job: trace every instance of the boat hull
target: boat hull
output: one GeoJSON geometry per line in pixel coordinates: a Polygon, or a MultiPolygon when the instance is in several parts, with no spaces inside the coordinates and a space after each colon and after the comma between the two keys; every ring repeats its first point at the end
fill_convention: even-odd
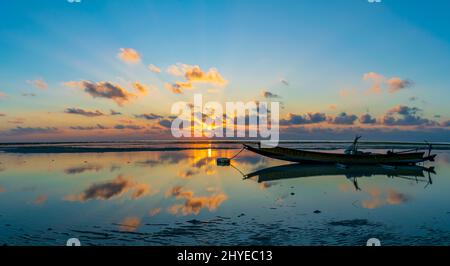
{"type": "Polygon", "coordinates": [[[429,160],[433,160],[435,155],[424,157],[424,152],[415,152],[399,154],[398,153],[388,154],[359,154],[355,155],[351,154],[345,154],[329,153],[292,149],[280,147],[266,148],[257,148],[244,144],[245,148],[251,151],[264,156],[276,159],[293,162],[302,163],[340,164],[345,165],[378,165],[382,164],[391,165],[410,165],[429,160]]]}

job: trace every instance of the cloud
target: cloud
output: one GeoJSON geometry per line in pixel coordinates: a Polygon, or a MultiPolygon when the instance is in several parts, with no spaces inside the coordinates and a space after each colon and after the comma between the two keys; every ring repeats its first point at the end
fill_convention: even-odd
{"type": "Polygon", "coordinates": [[[284,79],[280,79],[280,81],[283,85],[288,86],[289,86],[289,82],[288,81],[284,79]]]}
{"type": "Polygon", "coordinates": [[[97,110],[95,111],[89,111],[79,108],[67,108],[64,112],[68,114],[75,114],[84,116],[91,117],[103,116],[105,114],[97,110]]]}
{"type": "Polygon", "coordinates": [[[7,97],[7,95],[5,93],[1,92],[0,93],[0,99],[3,99],[7,97]]]}
{"type": "Polygon", "coordinates": [[[169,212],[173,214],[180,214],[184,215],[199,214],[204,207],[210,211],[216,210],[224,201],[228,199],[227,195],[221,192],[216,192],[209,196],[197,197],[193,191],[187,190],[180,186],[176,186],[171,189],[166,193],[166,197],[173,197],[184,200],[184,204],[175,204],[169,208],[169,212]]]}
{"type": "Polygon", "coordinates": [[[413,82],[409,80],[405,80],[398,77],[394,77],[386,81],[389,86],[389,91],[390,93],[394,93],[399,91],[403,89],[411,87],[413,84],[413,82]]]}
{"type": "Polygon", "coordinates": [[[191,89],[193,88],[192,83],[186,82],[176,82],[174,83],[165,83],[165,88],[172,92],[172,93],[177,94],[181,94],[183,93],[183,89],[191,89]]]}
{"type": "Polygon", "coordinates": [[[149,90],[149,87],[144,84],[143,84],[139,82],[135,82],[132,84],[133,88],[134,88],[139,91],[139,92],[143,94],[147,94],[149,90]]]}
{"type": "Polygon", "coordinates": [[[373,85],[370,90],[371,93],[381,93],[382,91],[381,85],[385,79],[386,78],[382,75],[374,72],[368,72],[370,73],[365,73],[363,76],[363,80],[368,81],[372,81],[373,83],[373,85]]]}
{"type": "Polygon", "coordinates": [[[111,109],[110,111],[110,115],[113,116],[118,115],[122,115],[122,113],[111,109]]]}
{"type": "Polygon", "coordinates": [[[149,66],[148,64],[148,69],[153,72],[156,73],[160,73],[161,71],[162,70],[158,67],[152,64],[150,64],[149,66]]]}
{"type": "Polygon", "coordinates": [[[21,96],[26,97],[34,97],[37,95],[33,93],[22,93],[21,96]]]}
{"type": "Polygon", "coordinates": [[[22,124],[26,121],[25,120],[24,118],[23,118],[18,117],[14,118],[11,120],[6,121],[11,124],[22,124]]]}
{"type": "Polygon", "coordinates": [[[192,67],[186,64],[178,63],[174,65],[170,65],[167,69],[167,73],[168,73],[174,76],[184,76],[184,73],[188,70],[186,69],[192,67]]]}
{"type": "Polygon", "coordinates": [[[146,128],[141,126],[135,125],[126,125],[118,124],[114,126],[115,129],[122,130],[126,129],[135,130],[139,130],[144,129],[146,128]]]}
{"type": "Polygon", "coordinates": [[[302,115],[300,115],[289,113],[286,119],[281,119],[280,121],[280,125],[291,125],[312,124],[319,123],[325,121],[326,121],[326,115],[323,113],[309,113],[302,115]]]}
{"type": "Polygon", "coordinates": [[[220,86],[225,86],[229,81],[225,80],[216,68],[211,68],[205,73],[199,66],[177,63],[176,65],[172,65],[168,67],[167,72],[172,75],[177,76],[184,76],[186,80],[185,82],[178,81],[174,83],[166,83],[165,86],[167,89],[176,94],[182,94],[184,89],[193,89],[193,83],[203,83],[215,85],[220,86]]]}
{"type": "Polygon", "coordinates": [[[354,96],[356,94],[356,90],[352,89],[347,89],[343,88],[345,89],[340,90],[340,96],[343,97],[347,97],[354,96]]]}
{"type": "Polygon", "coordinates": [[[376,119],[374,118],[369,114],[365,114],[360,116],[359,121],[362,124],[374,124],[376,123],[376,119]]]}
{"type": "Polygon", "coordinates": [[[118,55],[117,56],[125,62],[131,64],[135,64],[140,62],[141,60],[141,54],[134,49],[130,48],[120,48],[120,51],[118,55]]]}
{"type": "Polygon", "coordinates": [[[161,119],[165,117],[157,114],[151,113],[147,113],[149,114],[141,114],[135,115],[136,118],[140,118],[148,120],[152,120],[161,119]]]}
{"type": "Polygon", "coordinates": [[[9,132],[14,135],[21,135],[40,134],[46,134],[57,133],[60,131],[55,127],[20,127],[20,126],[10,130],[9,132]]]}
{"type": "Polygon", "coordinates": [[[70,129],[77,130],[82,130],[86,131],[91,130],[104,130],[109,128],[107,127],[106,127],[100,124],[95,125],[97,126],[71,126],[70,129]]]}
{"type": "Polygon", "coordinates": [[[347,113],[343,112],[338,115],[334,117],[330,117],[328,118],[328,122],[332,124],[345,125],[351,125],[359,118],[355,115],[347,115],[347,113]]]}
{"type": "Polygon", "coordinates": [[[158,124],[163,127],[168,129],[171,128],[172,124],[172,121],[171,121],[167,119],[163,119],[159,121],[158,124]]]}
{"type": "Polygon", "coordinates": [[[388,111],[386,115],[381,119],[381,123],[385,125],[394,126],[396,125],[399,126],[426,125],[433,126],[437,125],[437,122],[424,118],[417,114],[417,113],[421,112],[421,109],[414,107],[410,107],[403,105],[398,105],[388,111]]]}
{"type": "Polygon", "coordinates": [[[280,96],[276,94],[272,93],[268,91],[262,91],[262,96],[267,99],[278,98],[280,98],[280,96]]]}
{"type": "Polygon", "coordinates": [[[129,92],[124,88],[118,84],[114,84],[107,81],[96,82],[86,81],[70,81],[63,84],[70,87],[76,87],[82,89],[94,98],[104,98],[111,99],[117,103],[118,105],[122,105],[127,102],[133,98],[137,96],[129,92]]]}
{"type": "Polygon", "coordinates": [[[209,68],[208,72],[204,72],[199,66],[194,66],[190,68],[185,72],[185,77],[188,81],[193,82],[201,82],[219,85],[222,86],[226,85],[229,82],[223,78],[217,69],[213,68],[209,68]]]}
{"type": "Polygon", "coordinates": [[[44,80],[40,78],[39,79],[33,80],[29,80],[26,82],[32,85],[36,88],[43,90],[44,90],[48,89],[48,85],[45,80],[44,80]]]}
{"type": "Polygon", "coordinates": [[[125,177],[122,175],[118,175],[115,179],[101,183],[95,183],[90,186],[80,194],[66,196],[64,200],[71,201],[79,201],[83,202],[91,200],[108,200],[114,198],[118,198],[124,195],[129,192],[132,192],[132,198],[135,199],[143,197],[151,194],[151,190],[149,185],[144,183],[138,183],[134,181],[131,177],[125,177]]]}
{"type": "Polygon", "coordinates": [[[389,79],[388,79],[382,75],[374,72],[370,72],[363,75],[363,80],[369,81],[373,81],[373,85],[369,92],[373,93],[381,93],[382,91],[382,85],[386,84],[388,86],[388,90],[390,93],[394,93],[407,88],[411,87],[413,84],[413,82],[409,80],[402,79],[398,77],[393,77],[389,79]]]}
{"type": "Polygon", "coordinates": [[[3,113],[0,113],[0,117],[3,117],[7,115],[3,113]]]}

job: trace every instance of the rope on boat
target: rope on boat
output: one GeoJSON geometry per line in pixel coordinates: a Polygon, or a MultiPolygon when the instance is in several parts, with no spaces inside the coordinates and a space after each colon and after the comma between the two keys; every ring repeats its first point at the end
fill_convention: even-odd
{"type": "Polygon", "coordinates": [[[234,157],[229,158],[229,160],[231,160],[238,156],[244,149],[245,151],[245,147],[241,148],[241,149],[238,153],[233,156],[234,157]]]}
{"type": "Polygon", "coordinates": [[[245,178],[246,176],[246,174],[242,172],[239,168],[236,167],[232,164],[229,165],[236,170],[245,178]]]}

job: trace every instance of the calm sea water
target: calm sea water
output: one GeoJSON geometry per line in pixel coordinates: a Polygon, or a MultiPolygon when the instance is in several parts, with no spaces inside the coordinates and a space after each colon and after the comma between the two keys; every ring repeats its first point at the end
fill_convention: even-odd
{"type": "Polygon", "coordinates": [[[335,166],[321,167],[304,165],[273,168],[288,163],[261,157],[245,150],[232,162],[233,166],[216,166],[216,157],[230,157],[237,153],[236,145],[190,144],[194,149],[96,153],[18,153],[0,152],[0,244],[15,245],[65,245],[67,238],[77,237],[85,245],[364,245],[369,238],[378,237],[384,245],[450,245],[450,151],[439,150],[436,162],[428,163],[424,167],[435,167],[430,173],[424,168],[383,169],[378,167],[363,169],[341,169],[335,166]]]}

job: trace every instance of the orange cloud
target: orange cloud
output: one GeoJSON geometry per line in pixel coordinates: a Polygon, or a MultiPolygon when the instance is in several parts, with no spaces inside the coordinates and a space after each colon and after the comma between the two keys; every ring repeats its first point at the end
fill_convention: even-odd
{"type": "Polygon", "coordinates": [[[214,68],[210,68],[208,72],[204,72],[199,66],[193,66],[192,68],[188,69],[185,73],[185,78],[190,81],[193,82],[202,82],[214,84],[222,86],[227,84],[229,82],[228,81],[224,79],[218,71],[218,70],[214,68]]]}
{"type": "Polygon", "coordinates": [[[398,77],[393,77],[387,81],[387,83],[389,86],[389,92],[392,93],[398,92],[398,91],[412,86],[413,85],[412,81],[408,80],[405,80],[398,77]]]}
{"type": "Polygon", "coordinates": [[[40,79],[26,81],[30,84],[39,89],[44,90],[48,89],[48,85],[45,80],[44,80],[40,78],[40,79]]]}
{"type": "Polygon", "coordinates": [[[176,94],[181,94],[183,93],[183,89],[186,88],[190,89],[192,88],[192,84],[187,82],[176,82],[172,84],[168,83],[165,84],[166,89],[167,89],[173,93],[176,94]]]}
{"type": "Polygon", "coordinates": [[[133,88],[134,88],[141,93],[145,95],[146,94],[148,93],[149,89],[150,88],[146,85],[139,82],[135,82],[132,84],[133,88]]]}
{"type": "Polygon", "coordinates": [[[119,51],[118,57],[127,63],[134,64],[139,63],[141,60],[141,55],[135,49],[129,48],[120,48],[120,53],[119,51]]]}
{"type": "Polygon", "coordinates": [[[165,87],[171,91],[176,94],[181,94],[183,91],[183,89],[192,89],[194,83],[204,83],[221,86],[227,85],[228,81],[224,79],[216,68],[211,68],[206,72],[202,70],[199,66],[177,63],[176,65],[172,65],[168,67],[167,72],[172,75],[177,76],[184,76],[187,82],[182,82],[178,81],[172,84],[166,84],[165,87]]]}
{"type": "Polygon", "coordinates": [[[385,79],[386,78],[382,75],[374,72],[370,72],[365,74],[364,73],[363,79],[367,81],[371,80],[372,82],[373,80],[373,85],[369,91],[369,93],[380,93],[382,92],[382,88],[381,87],[382,83],[385,79]]]}
{"type": "Polygon", "coordinates": [[[388,86],[389,90],[390,93],[394,93],[398,91],[412,86],[413,82],[409,80],[405,80],[398,77],[393,77],[389,79],[388,79],[382,75],[374,72],[370,72],[363,75],[363,80],[369,81],[373,81],[373,85],[369,91],[369,93],[381,93],[382,91],[382,85],[385,84],[388,86]]]}
{"type": "Polygon", "coordinates": [[[150,64],[149,66],[148,64],[148,69],[153,72],[156,73],[160,73],[161,71],[162,70],[158,67],[152,64],[150,64]]]}

